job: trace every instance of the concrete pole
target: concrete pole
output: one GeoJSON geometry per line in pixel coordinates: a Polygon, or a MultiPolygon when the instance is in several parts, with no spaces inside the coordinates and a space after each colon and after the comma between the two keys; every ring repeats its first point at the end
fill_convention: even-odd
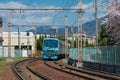
{"type": "Polygon", "coordinates": [[[95,16],[96,28],[96,46],[98,46],[98,22],[97,9],[97,0],[95,0],[95,16]]]}
{"type": "MultiPolygon", "coordinates": [[[[97,9],[97,0],[95,0],[95,17],[96,29],[96,46],[95,44],[96,48],[96,54],[98,54],[98,22],[97,9]]],[[[97,59],[95,56],[95,61],[97,59]]]]}
{"type": "Polygon", "coordinates": [[[37,53],[37,44],[36,39],[37,41],[36,34],[36,26],[38,25],[34,24],[34,36],[35,40],[34,45],[34,50],[33,57],[35,57],[37,53]]]}
{"type": "Polygon", "coordinates": [[[29,58],[29,32],[27,32],[27,55],[29,58]]]}
{"type": "Polygon", "coordinates": [[[18,32],[18,44],[19,50],[21,50],[21,46],[20,35],[20,28],[21,24],[20,26],[21,22],[21,9],[20,11],[19,17],[19,21],[18,32]]]}
{"type": "Polygon", "coordinates": [[[65,16],[65,26],[66,24],[65,31],[65,56],[66,62],[68,59],[68,39],[67,41],[68,33],[68,18],[69,17],[65,16]]]}
{"type": "Polygon", "coordinates": [[[72,42],[71,47],[74,48],[74,27],[73,24],[71,28],[72,36],[72,42]]]}
{"type": "Polygon", "coordinates": [[[78,10],[79,8],[78,13],[78,64],[81,63],[82,63],[82,1],[80,0],[78,0],[78,10]]]}
{"type": "Polygon", "coordinates": [[[56,38],[58,38],[58,27],[56,27],[56,38]]]}
{"type": "Polygon", "coordinates": [[[10,22],[11,10],[9,10],[8,15],[8,58],[11,58],[11,37],[10,26],[11,22],[10,22]]]}
{"type": "Polygon", "coordinates": [[[10,17],[12,13],[11,14],[11,10],[9,10],[8,13],[8,58],[7,56],[6,61],[11,62],[15,61],[14,60],[11,56],[11,35],[10,28],[11,22],[10,21],[10,17]]]}

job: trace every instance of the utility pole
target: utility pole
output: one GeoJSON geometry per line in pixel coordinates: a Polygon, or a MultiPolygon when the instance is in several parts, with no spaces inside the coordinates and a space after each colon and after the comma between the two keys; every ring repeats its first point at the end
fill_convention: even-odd
{"type": "Polygon", "coordinates": [[[75,54],[73,53],[74,45],[74,27],[73,24],[71,28],[72,38],[72,42],[71,46],[72,50],[72,54],[75,54]]]}
{"type": "MultiPolygon", "coordinates": [[[[96,46],[95,44],[96,48],[96,54],[98,54],[98,22],[97,9],[97,0],[95,0],[95,17],[96,29],[96,46]]],[[[96,60],[96,57],[95,58],[96,60]]]]}
{"type": "Polygon", "coordinates": [[[36,34],[36,24],[34,24],[34,39],[35,37],[34,46],[34,52],[32,57],[35,57],[37,53],[37,47],[36,46],[37,44],[36,39],[37,41],[36,34]]]}
{"type": "Polygon", "coordinates": [[[11,22],[10,22],[11,10],[9,10],[8,15],[8,58],[11,58],[11,37],[10,26],[11,22]]]}
{"type": "Polygon", "coordinates": [[[74,48],[74,27],[73,24],[71,28],[72,36],[72,42],[71,47],[74,48]]]}
{"type": "Polygon", "coordinates": [[[82,0],[78,0],[78,10],[79,8],[78,13],[78,64],[81,63],[82,63],[82,0]]]}
{"type": "Polygon", "coordinates": [[[58,39],[58,28],[56,26],[56,36],[58,39]]]}
{"type": "Polygon", "coordinates": [[[65,16],[65,26],[66,24],[65,29],[65,57],[67,63],[68,57],[68,39],[67,41],[68,33],[68,18],[69,17],[65,16]]]}
{"type": "Polygon", "coordinates": [[[98,22],[97,9],[97,0],[95,0],[95,16],[96,28],[96,46],[98,46],[98,22]]]}
{"type": "Polygon", "coordinates": [[[83,41],[84,41],[83,45],[85,48],[86,44],[86,33],[84,31],[84,37],[83,41]]]}
{"type": "Polygon", "coordinates": [[[21,44],[20,37],[20,28],[21,24],[20,26],[21,22],[21,9],[20,11],[19,17],[19,21],[18,32],[18,46],[20,51],[21,49],[21,45],[20,42],[21,44]]]}
{"type": "Polygon", "coordinates": [[[29,32],[27,32],[27,55],[29,58],[29,32]]]}

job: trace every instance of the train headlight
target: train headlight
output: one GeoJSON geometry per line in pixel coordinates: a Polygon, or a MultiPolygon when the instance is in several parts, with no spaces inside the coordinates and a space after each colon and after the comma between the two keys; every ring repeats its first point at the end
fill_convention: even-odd
{"type": "Polygon", "coordinates": [[[55,48],[56,51],[58,51],[58,48],[55,48]]]}

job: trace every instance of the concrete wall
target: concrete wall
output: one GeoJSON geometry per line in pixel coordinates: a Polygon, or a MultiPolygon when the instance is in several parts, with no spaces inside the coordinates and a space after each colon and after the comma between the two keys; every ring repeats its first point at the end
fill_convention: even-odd
{"type": "MultiPolygon", "coordinates": [[[[34,46],[35,39],[34,38],[34,34],[31,32],[29,36],[25,35],[28,33],[26,32],[21,32],[20,35],[20,45],[22,46],[27,45],[27,41],[29,41],[29,45],[34,46]]],[[[18,46],[18,32],[11,32],[11,46],[15,46],[13,47],[18,46]]],[[[3,36],[4,34],[3,38],[4,42],[3,40],[3,46],[7,47],[8,45],[8,32],[3,32],[3,36]]],[[[33,48],[32,47],[32,49],[33,49],[33,48]]]]}

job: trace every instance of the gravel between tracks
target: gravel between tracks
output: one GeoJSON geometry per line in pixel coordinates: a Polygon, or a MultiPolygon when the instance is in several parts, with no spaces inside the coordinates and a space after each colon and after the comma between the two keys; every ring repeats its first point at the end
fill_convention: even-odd
{"type": "Polygon", "coordinates": [[[38,72],[43,74],[44,75],[48,76],[49,77],[54,80],[84,80],[84,79],[71,75],[68,74],[54,69],[50,68],[49,67],[45,65],[43,60],[38,60],[40,61],[32,62],[30,65],[33,67],[31,68],[38,72]]]}
{"type": "Polygon", "coordinates": [[[25,79],[28,80],[40,80],[40,78],[35,75],[28,70],[25,66],[26,66],[27,61],[25,61],[23,62],[18,64],[17,67],[21,72],[20,72],[25,79]]]}

